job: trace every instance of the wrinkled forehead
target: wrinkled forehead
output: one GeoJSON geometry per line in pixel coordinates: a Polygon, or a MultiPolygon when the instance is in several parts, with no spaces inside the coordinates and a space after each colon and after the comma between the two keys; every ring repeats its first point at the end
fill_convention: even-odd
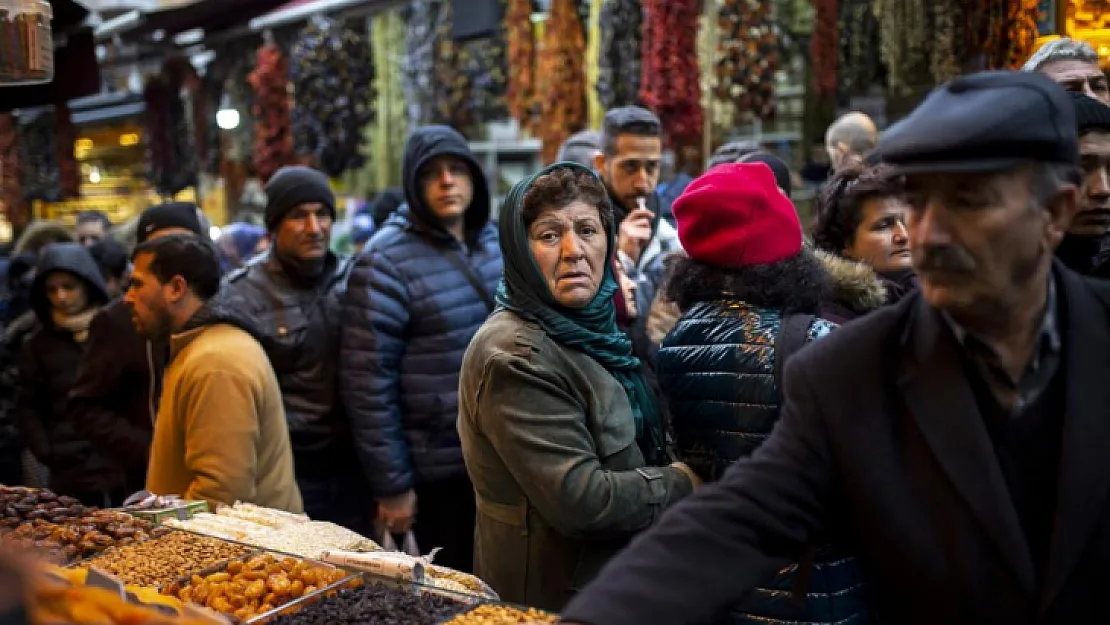
{"type": "Polygon", "coordinates": [[[1105,78],[1104,74],[1097,64],[1075,59],[1060,59],[1062,60],[1051,61],[1041,66],[1038,70],[1057,82],[1061,83],[1071,81],[1096,78],[1105,78]]]}
{"type": "Polygon", "coordinates": [[[1016,168],[1007,170],[991,172],[955,172],[906,174],[904,187],[907,192],[916,193],[935,191],[955,192],[972,191],[984,192],[994,189],[1001,185],[1013,184],[1027,177],[1028,173],[1027,168],[1016,168]]]}
{"type": "Polygon", "coordinates": [[[1079,151],[1082,156],[1088,156],[1092,155],[1105,156],[1110,155],[1110,131],[1099,130],[1095,130],[1086,133],[1079,137],[1079,151]]]}

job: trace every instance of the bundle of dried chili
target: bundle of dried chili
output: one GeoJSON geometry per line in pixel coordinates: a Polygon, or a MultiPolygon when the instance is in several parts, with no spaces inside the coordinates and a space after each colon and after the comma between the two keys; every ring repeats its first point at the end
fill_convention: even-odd
{"type": "Polygon", "coordinates": [[[725,0],[719,9],[718,20],[719,33],[715,69],[716,84],[715,91],[718,99],[732,104],[740,116],[750,115],[767,121],[774,117],[774,75],[779,63],[782,46],[782,38],[772,15],[772,5],[768,3],[752,3],[745,0],[725,0]]]}
{"type": "Polygon", "coordinates": [[[839,35],[838,30],[838,0],[813,0],[815,11],[815,24],[811,41],[811,56],[816,93],[821,96],[836,95],[838,80],[839,35]]]}
{"type": "Polygon", "coordinates": [[[452,2],[440,0],[436,15],[434,33],[434,86],[435,100],[438,111],[436,120],[453,126],[465,136],[471,136],[474,128],[474,121],[473,111],[466,105],[470,90],[470,84],[466,75],[459,70],[459,47],[455,42],[452,35],[453,7],[452,2]]]}
{"type": "Polygon", "coordinates": [[[276,44],[269,42],[258,48],[255,67],[248,79],[254,91],[255,99],[252,111],[255,118],[254,159],[255,172],[264,183],[281,167],[295,162],[295,158],[291,125],[291,100],[289,92],[288,67],[286,59],[276,44]]]}
{"type": "Polygon", "coordinates": [[[533,130],[533,114],[535,79],[536,47],[535,33],[531,17],[533,11],[532,0],[509,0],[503,20],[507,46],[508,81],[506,97],[509,114],[519,122],[523,128],[533,130]]]}
{"type": "Polygon", "coordinates": [[[585,36],[576,0],[553,0],[545,27],[545,32],[538,59],[538,70],[539,84],[536,95],[540,105],[541,117],[538,123],[542,142],[541,158],[546,164],[554,161],[561,143],[571,134],[584,128],[587,121],[585,75],[584,67],[585,51],[585,36]]]}
{"type": "Polygon", "coordinates": [[[13,212],[13,208],[22,202],[21,168],[18,148],[19,144],[18,123],[11,112],[0,113],[0,189],[5,203],[8,207],[9,213],[13,212]]]}
{"type": "Polygon", "coordinates": [[[75,157],[74,150],[77,134],[68,107],[64,104],[56,106],[55,117],[55,146],[59,171],[59,186],[62,199],[76,198],[80,196],[80,188],[81,182],[78,162],[75,157]]]}
{"type": "Polygon", "coordinates": [[[53,112],[41,112],[22,125],[19,145],[20,153],[19,160],[22,165],[22,183],[23,199],[28,203],[38,200],[49,202],[55,202],[63,199],[60,190],[60,173],[58,165],[58,152],[56,148],[56,126],[53,112]]]}
{"type": "Polygon", "coordinates": [[[643,8],[641,0],[611,0],[603,5],[600,18],[601,34],[599,69],[596,88],[600,104],[606,109],[620,106],[640,104],[640,86],[642,67],[642,38],[643,8]]]}
{"type": "Polygon", "coordinates": [[[642,56],[641,96],[645,104],[659,116],[670,145],[678,145],[701,140],[704,118],[701,102],[700,72],[697,56],[697,35],[701,4],[699,0],[644,0],[644,26],[642,56]]]}

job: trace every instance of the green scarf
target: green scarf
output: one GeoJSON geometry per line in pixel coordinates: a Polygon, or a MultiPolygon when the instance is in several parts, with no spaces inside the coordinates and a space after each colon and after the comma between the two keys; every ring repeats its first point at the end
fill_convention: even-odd
{"type": "Polygon", "coordinates": [[[522,213],[524,196],[537,178],[560,168],[590,169],[574,163],[564,162],[551,165],[515,185],[506,197],[499,216],[499,232],[504,268],[496,299],[500,307],[510,310],[525,319],[539,324],[552,339],[565,346],[585,353],[604,367],[624,388],[632,408],[639,445],[649,465],[666,462],[665,444],[662,426],[655,398],[640,372],[640,362],[632,353],[631,340],[617,328],[613,298],[619,286],[613,272],[613,256],[615,249],[615,226],[611,224],[607,236],[608,246],[604,277],[598,293],[585,308],[573,309],[559,305],[555,300],[533,257],[522,213]]]}

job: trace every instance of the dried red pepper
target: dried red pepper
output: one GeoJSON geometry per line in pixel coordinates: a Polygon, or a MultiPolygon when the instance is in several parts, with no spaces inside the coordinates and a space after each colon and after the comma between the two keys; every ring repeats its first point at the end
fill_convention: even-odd
{"type": "Polygon", "coordinates": [[[291,113],[292,104],[289,92],[288,64],[279,47],[272,43],[266,43],[257,50],[255,70],[247,77],[254,91],[255,99],[252,111],[255,118],[254,161],[255,172],[264,183],[281,167],[295,163],[291,113]]]}
{"type": "Polygon", "coordinates": [[[838,0],[813,0],[815,11],[815,24],[811,42],[811,58],[816,92],[820,96],[836,95],[838,78],[839,39],[838,24],[839,11],[838,0]]]}
{"type": "Polygon", "coordinates": [[[700,70],[697,57],[697,37],[701,0],[644,0],[641,94],[644,103],[660,117],[669,145],[682,145],[701,140],[704,122],[704,114],[701,103],[700,70]]]}
{"type": "Polygon", "coordinates": [[[509,0],[503,20],[507,43],[508,81],[506,98],[510,115],[521,123],[522,128],[534,130],[533,112],[535,80],[536,47],[535,32],[531,19],[532,9],[532,0],[509,0]]]}
{"type": "Polygon", "coordinates": [[[535,94],[540,106],[541,114],[539,133],[542,140],[541,159],[546,163],[553,162],[560,146],[570,135],[584,128],[587,121],[585,73],[585,36],[575,0],[553,0],[545,27],[545,33],[538,59],[539,86],[535,94]]]}

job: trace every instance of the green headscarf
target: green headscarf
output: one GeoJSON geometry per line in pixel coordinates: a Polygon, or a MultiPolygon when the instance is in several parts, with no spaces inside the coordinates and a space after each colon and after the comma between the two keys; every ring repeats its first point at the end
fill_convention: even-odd
{"type": "Polygon", "coordinates": [[[565,346],[580,351],[593,358],[621,383],[627,394],[634,416],[638,443],[649,465],[666,462],[664,435],[655,398],[640,372],[640,362],[632,353],[631,340],[617,328],[614,299],[618,286],[613,270],[613,256],[615,252],[615,225],[611,223],[607,236],[607,252],[603,279],[598,292],[586,307],[578,309],[564,307],[556,302],[534,259],[522,213],[524,195],[539,177],[561,168],[577,169],[594,173],[584,166],[569,162],[560,162],[549,166],[515,185],[506,198],[499,216],[499,232],[504,268],[496,299],[500,307],[510,310],[525,319],[539,324],[552,339],[565,346]]]}

